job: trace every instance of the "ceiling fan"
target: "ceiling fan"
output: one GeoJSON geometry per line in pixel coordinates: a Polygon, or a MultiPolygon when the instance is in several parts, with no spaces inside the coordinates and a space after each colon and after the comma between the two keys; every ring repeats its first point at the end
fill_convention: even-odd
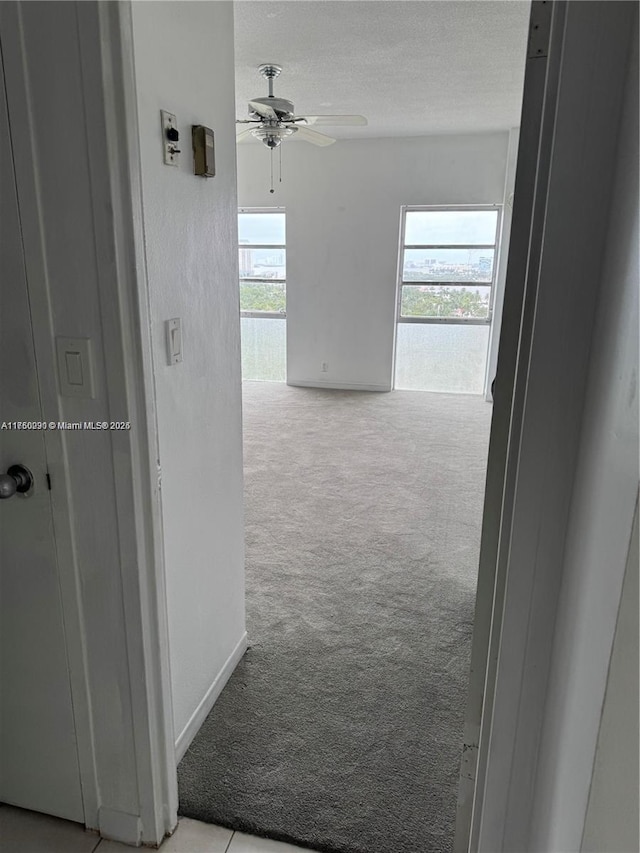
{"type": "Polygon", "coordinates": [[[237,120],[237,125],[249,124],[254,126],[247,128],[238,128],[237,141],[242,141],[252,137],[258,139],[271,150],[275,149],[288,137],[297,134],[298,138],[319,146],[326,146],[336,142],[334,138],[309,127],[309,125],[342,126],[367,126],[367,119],[360,115],[313,115],[299,116],[295,115],[294,104],[287,99],[275,97],[273,93],[274,79],[279,76],[282,70],[281,66],[274,64],[263,64],[258,67],[258,73],[268,81],[268,96],[249,100],[248,105],[250,118],[237,120]]]}

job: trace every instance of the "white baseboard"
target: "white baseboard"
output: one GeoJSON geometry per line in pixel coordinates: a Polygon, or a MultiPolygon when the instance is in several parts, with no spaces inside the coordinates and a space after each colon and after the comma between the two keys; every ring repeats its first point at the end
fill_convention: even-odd
{"type": "Polygon", "coordinates": [[[141,821],[139,816],[126,813],[103,807],[100,807],[98,812],[99,832],[101,837],[106,839],[120,842],[132,846],[139,847],[141,843],[141,821]]]}
{"type": "Polygon", "coordinates": [[[176,763],[179,763],[223,689],[231,675],[247,649],[247,633],[245,632],[223,666],[177,739],[175,745],[176,763]]]}
{"type": "Polygon", "coordinates": [[[340,390],[374,391],[379,392],[390,392],[392,389],[390,385],[363,384],[353,383],[312,381],[300,380],[288,380],[286,384],[291,386],[300,387],[320,388],[329,390],[333,389],[340,390]]]}

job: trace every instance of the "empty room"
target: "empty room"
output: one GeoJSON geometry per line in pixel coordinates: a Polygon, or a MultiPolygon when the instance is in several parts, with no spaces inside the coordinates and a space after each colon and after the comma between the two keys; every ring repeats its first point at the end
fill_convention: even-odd
{"type": "Polygon", "coordinates": [[[622,853],[638,849],[638,4],[634,2],[395,0],[118,0],[3,0],[0,20],[0,848],[28,853],[121,853],[140,846],[172,853],[622,853]]]}
{"type": "Polygon", "coordinates": [[[528,3],[322,2],[242,2],[235,5],[236,110],[238,141],[238,235],[243,385],[247,634],[249,647],[179,766],[181,809],[186,816],[332,853],[450,850],[454,835],[491,411],[491,391],[499,335],[529,17],[528,3]]]}

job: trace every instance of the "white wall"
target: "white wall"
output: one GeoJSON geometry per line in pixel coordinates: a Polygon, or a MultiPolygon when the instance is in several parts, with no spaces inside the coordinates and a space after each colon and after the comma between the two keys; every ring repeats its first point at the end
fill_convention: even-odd
{"type": "Polygon", "coordinates": [[[321,148],[293,140],[282,144],[283,177],[274,194],[269,194],[269,151],[255,141],[238,144],[238,193],[240,206],[285,206],[287,213],[287,382],[388,390],[392,387],[395,305],[401,204],[502,204],[509,137],[506,133],[392,139],[340,140],[330,147],[321,148]],[[322,361],[328,363],[328,372],[321,372],[322,361]]]}
{"type": "Polygon", "coordinates": [[[181,753],[245,646],[240,360],[237,249],[237,224],[233,31],[233,10],[230,2],[133,2],[133,27],[142,168],[144,223],[154,357],[167,589],[175,732],[181,753]],[[193,176],[191,124],[204,124],[215,131],[216,177],[209,179],[193,176]],[[182,153],[179,168],[163,166],[160,109],[176,113],[182,153]],[[180,365],[166,365],[164,320],[182,318],[184,360],[180,365]]]}
{"type": "Polygon", "coordinates": [[[638,485],[638,114],[637,26],[633,27],[635,45],[629,62],[625,99],[616,160],[616,174],[610,215],[603,211],[602,223],[607,223],[608,232],[596,324],[593,333],[586,402],[566,544],[562,588],[558,608],[551,670],[539,758],[530,849],[542,851],[576,851],[580,849],[602,708],[632,528],[638,485]]]}
{"type": "Polygon", "coordinates": [[[583,851],[591,853],[627,853],[640,849],[638,818],[639,790],[638,767],[639,744],[638,719],[639,669],[638,637],[639,633],[638,602],[639,595],[638,510],[636,506],[634,530],[630,546],[603,711],[582,847],[583,851]]]}

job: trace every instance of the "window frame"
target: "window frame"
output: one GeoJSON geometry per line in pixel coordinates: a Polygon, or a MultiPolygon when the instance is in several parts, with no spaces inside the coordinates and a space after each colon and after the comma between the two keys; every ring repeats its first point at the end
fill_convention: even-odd
{"type": "Polygon", "coordinates": [[[396,296],[396,324],[403,323],[473,325],[492,325],[493,312],[499,253],[499,243],[502,219],[502,204],[462,204],[460,205],[403,205],[401,209],[396,296]],[[402,316],[402,291],[404,286],[417,286],[421,285],[469,287],[470,282],[452,280],[432,282],[404,281],[403,276],[405,251],[413,249],[458,249],[492,250],[494,254],[491,279],[486,282],[472,282],[480,287],[489,287],[489,304],[486,318],[402,316]],[[406,224],[407,212],[454,212],[456,211],[488,211],[497,213],[494,244],[405,244],[406,224]]]}
{"type": "Polygon", "coordinates": [[[238,235],[238,253],[241,248],[256,249],[280,249],[285,251],[285,279],[250,278],[242,277],[239,269],[238,282],[238,288],[244,282],[259,284],[267,284],[280,283],[284,284],[285,300],[285,310],[280,312],[244,311],[240,306],[240,317],[264,319],[281,319],[286,320],[287,316],[286,309],[286,289],[287,285],[286,264],[286,207],[238,207],[238,214],[281,214],[285,216],[285,244],[250,244],[241,243],[238,235]]]}

